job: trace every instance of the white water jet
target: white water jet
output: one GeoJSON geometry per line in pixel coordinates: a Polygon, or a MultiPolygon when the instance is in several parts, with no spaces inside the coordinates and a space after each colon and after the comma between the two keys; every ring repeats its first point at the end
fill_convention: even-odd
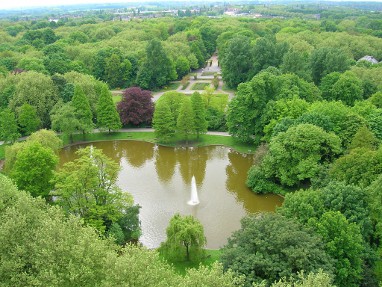
{"type": "Polygon", "coordinates": [[[191,198],[188,202],[188,204],[194,206],[194,205],[198,205],[200,203],[198,197],[197,189],[196,184],[195,178],[193,175],[191,185],[191,198]]]}

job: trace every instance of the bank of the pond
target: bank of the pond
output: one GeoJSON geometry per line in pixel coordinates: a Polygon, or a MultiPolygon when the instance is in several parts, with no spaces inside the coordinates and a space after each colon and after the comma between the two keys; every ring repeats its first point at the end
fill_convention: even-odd
{"type": "Polygon", "coordinates": [[[118,132],[107,133],[109,132],[97,132],[85,135],[79,134],[74,134],[72,143],[66,136],[63,140],[65,146],[88,142],[120,140],[130,140],[143,141],[158,144],[165,146],[170,146],[174,147],[179,146],[194,146],[200,147],[204,146],[219,145],[229,147],[241,153],[251,153],[255,152],[256,146],[239,142],[226,133],[212,132],[199,136],[199,140],[195,137],[191,137],[187,142],[176,136],[170,141],[165,143],[156,141],[155,133],[150,129],[146,129],[143,131],[132,130],[134,131],[127,130],[118,132]]]}
{"type": "MultiPolygon", "coordinates": [[[[183,261],[173,262],[169,263],[172,264],[176,272],[179,274],[185,275],[188,269],[193,268],[198,268],[201,264],[205,266],[211,266],[214,262],[219,261],[221,254],[221,250],[219,249],[213,250],[215,249],[206,249],[205,252],[205,258],[198,262],[183,261]]],[[[164,260],[166,259],[162,257],[164,260]]]]}

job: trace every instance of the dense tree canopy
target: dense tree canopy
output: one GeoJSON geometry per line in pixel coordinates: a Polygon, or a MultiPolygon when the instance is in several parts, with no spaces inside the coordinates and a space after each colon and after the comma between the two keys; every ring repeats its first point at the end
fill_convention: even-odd
{"type": "Polygon", "coordinates": [[[242,228],[237,231],[229,238],[228,243],[223,249],[222,260],[224,267],[244,275],[246,279],[246,286],[252,286],[252,282],[259,283],[266,279],[267,284],[285,277],[297,277],[297,272],[304,270],[307,272],[314,271],[318,271],[320,268],[330,273],[333,271],[332,266],[332,261],[325,251],[323,244],[320,238],[294,221],[275,214],[258,214],[242,219],[242,228]]]}

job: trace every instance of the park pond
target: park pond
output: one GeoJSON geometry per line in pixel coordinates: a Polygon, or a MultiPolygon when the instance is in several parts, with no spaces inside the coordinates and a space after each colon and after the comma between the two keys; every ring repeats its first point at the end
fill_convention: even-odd
{"type": "Polygon", "coordinates": [[[136,203],[141,206],[140,217],[142,228],[142,235],[140,240],[144,246],[151,248],[157,248],[166,238],[165,231],[171,217],[178,212],[183,215],[192,215],[199,219],[204,227],[207,243],[207,248],[215,249],[224,246],[232,232],[240,228],[240,219],[248,214],[263,211],[274,211],[276,207],[282,204],[282,198],[275,195],[256,195],[247,188],[245,184],[247,173],[253,162],[253,154],[242,154],[226,147],[220,146],[177,148],[160,146],[150,143],[138,141],[105,141],[69,146],[63,149],[60,153],[61,164],[74,159],[76,149],[90,145],[102,149],[105,154],[120,164],[121,168],[118,178],[118,184],[123,190],[132,194],[136,203]],[[194,175],[200,204],[193,206],[189,205],[191,193],[191,183],[194,175]]]}

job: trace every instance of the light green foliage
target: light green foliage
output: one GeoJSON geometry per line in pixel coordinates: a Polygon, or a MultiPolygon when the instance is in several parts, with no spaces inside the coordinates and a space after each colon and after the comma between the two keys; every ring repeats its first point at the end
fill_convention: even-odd
{"type": "Polygon", "coordinates": [[[46,70],[42,59],[36,58],[32,57],[34,58],[23,58],[18,62],[17,67],[27,71],[32,71],[32,70],[40,73],[47,74],[47,70],[46,70]]]}
{"type": "Polygon", "coordinates": [[[54,108],[52,109],[51,114],[52,129],[58,132],[62,132],[64,135],[69,136],[72,141],[72,136],[76,131],[80,131],[81,126],[79,121],[76,117],[75,110],[71,103],[71,102],[65,104],[61,103],[56,104],[54,108]]]}
{"type": "Polygon", "coordinates": [[[226,44],[227,46],[221,60],[222,70],[222,76],[224,81],[229,87],[234,88],[241,83],[248,81],[253,75],[253,57],[254,59],[250,38],[243,36],[239,35],[232,39],[226,44]]]}
{"type": "Polygon", "coordinates": [[[19,189],[29,191],[34,197],[41,196],[47,199],[53,186],[51,180],[53,176],[53,172],[58,162],[58,157],[50,148],[44,147],[39,142],[30,142],[23,147],[16,155],[16,159],[9,174],[11,178],[15,181],[19,189]]]}
{"type": "Polygon", "coordinates": [[[161,244],[160,251],[164,256],[164,257],[170,261],[182,261],[184,260],[197,262],[200,261],[204,254],[203,248],[207,242],[204,233],[204,229],[201,223],[197,219],[190,215],[188,216],[182,216],[179,214],[175,214],[171,219],[166,230],[167,240],[161,244]]]}
{"type": "Polygon", "coordinates": [[[297,119],[307,111],[309,105],[306,101],[295,96],[291,99],[282,99],[275,101],[269,101],[267,104],[261,119],[263,123],[264,127],[265,138],[269,140],[273,132],[273,129],[277,123],[279,123],[282,119],[287,117],[291,119],[297,119]]]}
{"type": "Polygon", "coordinates": [[[102,129],[106,129],[109,131],[118,129],[122,127],[118,112],[117,113],[116,107],[113,102],[111,93],[105,85],[102,88],[98,103],[97,110],[97,123],[98,127],[102,129]]]}
{"type": "Polygon", "coordinates": [[[28,104],[23,104],[17,111],[18,114],[17,117],[18,124],[23,135],[29,135],[34,132],[38,129],[41,123],[40,119],[38,118],[36,108],[28,104]]]}
{"type": "Polygon", "coordinates": [[[80,86],[75,86],[74,94],[71,103],[75,111],[75,116],[77,120],[78,120],[80,125],[80,129],[82,132],[84,134],[91,131],[93,129],[92,114],[88,98],[85,95],[85,94],[80,86]]]}
{"type": "Polygon", "coordinates": [[[332,125],[332,130],[341,140],[343,146],[347,147],[360,127],[365,126],[366,122],[364,118],[355,113],[351,108],[345,105],[341,101],[331,102],[321,101],[323,102],[313,102],[309,109],[309,113],[319,114],[328,118],[332,125]]]}
{"type": "MultiPolygon", "coordinates": [[[[119,170],[119,165],[104,155],[101,150],[95,149],[91,147],[87,147],[76,152],[79,158],[71,162],[66,163],[55,175],[55,193],[58,204],[62,206],[66,212],[83,218],[84,222],[89,225],[94,227],[102,233],[108,231],[112,224],[116,223],[128,213],[128,209],[133,206],[133,200],[129,194],[120,190],[116,183],[119,170]]],[[[126,242],[132,238],[124,238],[126,242]]],[[[120,226],[123,231],[123,226],[120,226]]]]}
{"type": "Polygon", "coordinates": [[[11,143],[15,142],[16,139],[20,137],[20,133],[19,135],[18,130],[17,122],[15,116],[15,114],[9,109],[5,109],[1,111],[0,112],[0,139],[6,142],[11,142],[11,143]]]}
{"type": "Polygon", "coordinates": [[[47,206],[42,199],[34,199],[25,192],[17,190],[10,180],[0,174],[0,236],[2,240],[0,247],[1,260],[0,265],[0,275],[2,283],[5,286],[97,286],[103,281],[107,273],[107,269],[112,267],[115,256],[114,251],[108,246],[108,242],[100,240],[98,235],[90,228],[83,228],[80,219],[73,217],[66,217],[59,208],[47,206]]]}
{"type": "Polygon", "coordinates": [[[176,61],[176,72],[178,76],[178,79],[180,79],[184,76],[188,74],[190,71],[190,65],[189,60],[185,57],[181,56],[183,57],[179,57],[176,61]]]}
{"type": "Polygon", "coordinates": [[[363,126],[358,130],[349,146],[349,150],[357,148],[361,148],[372,149],[370,150],[376,149],[379,143],[379,141],[369,129],[365,126],[363,126]]]}
{"type": "Polygon", "coordinates": [[[345,183],[333,181],[323,188],[315,189],[301,190],[294,193],[288,193],[285,197],[283,206],[277,209],[277,212],[289,218],[293,218],[305,225],[313,218],[318,219],[326,212],[331,211],[338,211],[342,213],[350,223],[357,223],[366,242],[368,242],[372,233],[372,223],[370,219],[370,205],[367,199],[368,195],[365,190],[353,185],[346,185],[345,183]]]}
{"type": "Polygon", "coordinates": [[[207,129],[208,123],[206,119],[206,110],[203,99],[199,93],[198,92],[194,92],[191,97],[192,108],[194,113],[194,127],[198,138],[200,134],[203,134],[207,132],[207,129]]]}
{"type": "Polygon", "coordinates": [[[304,270],[307,272],[315,271],[321,268],[330,274],[332,271],[332,261],[326,253],[322,242],[319,237],[311,231],[304,228],[292,220],[276,214],[268,213],[249,216],[242,219],[242,227],[229,238],[228,243],[222,250],[221,260],[226,271],[229,268],[233,271],[245,276],[245,286],[252,286],[252,283],[261,283],[264,279],[269,286],[269,284],[284,277],[297,277],[297,272],[304,270]]]}
{"type": "Polygon", "coordinates": [[[10,102],[10,107],[15,111],[24,104],[27,103],[36,108],[38,117],[40,118],[43,127],[50,127],[50,121],[49,114],[52,108],[58,100],[58,96],[56,91],[52,80],[47,76],[33,71],[22,73],[23,74],[18,75],[19,79],[18,84],[17,82],[15,93],[13,97],[10,102]]]}
{"type": "Polygon", "coordinates": [[[184,277],[176,274],[171,267],[159,259],[158,252],[129,244],[124,249],[119,249],[109,240],[101,239],[93,228],[85,227],[79,218],[72,216],[66,216],[61,209],[47,205],[43,200],[33,198],[25,192],[17,190],[10,180],[0,174],[0,236],[2,240],[0,247],[1,260],[0,265],[0,276],[3,286],[44,286],[61,287],[82,286],[86,287],[97,286],[103,287],[126,286],[158,287],[221,286],[241,286],[240,281],[234,277],[232,272],[223,273],[220,265],[216,264],[211,268],[202,268],[198,270],[192,270],[184,277]]]}
{"type": "Polygon", "coordinates": [[[334,283],[339,286],[359,286],[362,272],[364,246],[362,236],[358,226],[354,223],[349,223],[344,216],[339,212],[330,211],[323,214],[319,220],[311,219],[309,225],[315,228],[316,232],[321,235],[325,243],[327,252],[335,261],[334,265],[335,269],[334,273],[335,277],[334,283]]]}
{"type": "Polygon", "coordinates": [[[371,150],[367,148],[354,148],[348,153],[339,158],[334,162],[329,171],[331,178],[336,180],[343,181],[349,184],[354,184],[362,187],[366,187],[374,181],[382,171],[382,147],[377,150],[371,150]]]}
{"type": "Polygon", "coordinates": [[[309,124],[302,124],[290,128],[284,133],[280,133],[271,140],[269,147],[269,152],[265,157],[262,166],[268,177],[276,177],[282,185],[293,186],[305,180],[309,180],[318,175],[322,166],[331,163],[335,156],[339,154],[341,150],[339,138],[332,133],[328,133],[316,126],[309,124]]]}
{"type": "Polygon", "coordinates": [[[29,142],[37,142],[41,144],[42,146],[47,147],[51,149],[55,152],[58,152],[59,149],[62,148],[63,144],[62,140],[58,137],[54,131],[43,129],[33,133],[28,137],[26,141],[29,142]]]}
{"type": "MultiPolygon", "coordinates": [[[[293,278],[289,280],[285,278],[279,280],[279,281],[272,283],[271,287],[334,287],[333,282],[332,276],[324,272],[323,272],[321,268],[318,272],[311,272],[307,275],[302,271],[298,273],[298,278],[293,280],[293,278]]],[[[263,282],[259,284],[255,284],[251,287],[266,287],[266,282],[263,282]]]]}
{"type": "Polygon", "coordinates": [[[294,75],[289,74],[285,75],[280,75],[278,70],[270,68],[258,74],[249,82],[239,85],[238,90],[234,99],[229,104],[227,116],[227,124],[230,134],[242,141],[247,142],[252,141],[254,135],[258,137],[264,136],[264,125],[262,119],[267,103],[272,100],[288,99],[292,101],[295,98],[299,98],[308,102],[312,102],[320,99],[320,92],[314,85],[303,80],[294,75]]]}

